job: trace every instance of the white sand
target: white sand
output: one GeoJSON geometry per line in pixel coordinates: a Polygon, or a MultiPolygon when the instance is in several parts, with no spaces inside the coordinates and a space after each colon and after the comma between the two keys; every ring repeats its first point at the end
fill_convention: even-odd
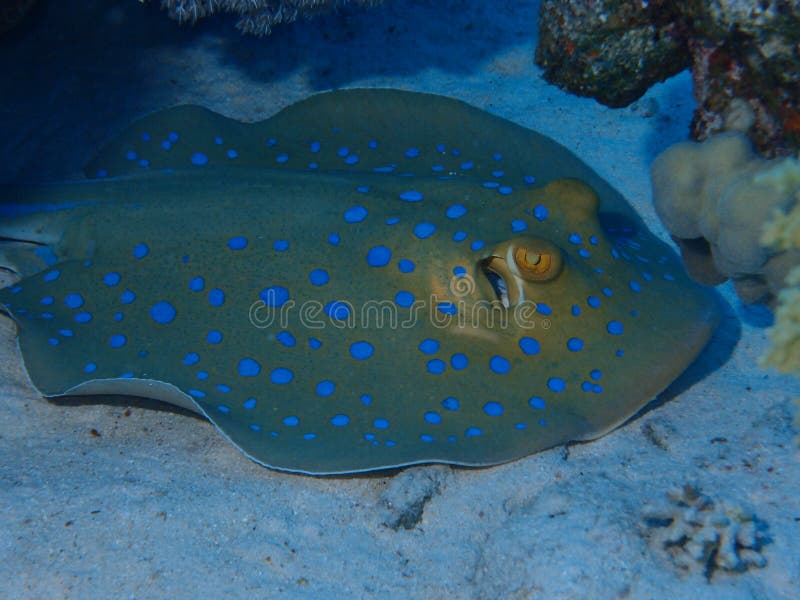
{"type": "MultiPolygon", "coordinates": [[[[761,371],[756,363],[765,346],[764,312],[741,307],[728,286],[722,287],[730,308],[711,348],[655,409],[594,443],[550,450],[504,466],[475,470],[428,467],[408,469],[395,476],[312,478],[269,471],[245,459],[207,423],[192,416],[129,401],[57,405],[39,398],[23,374],[10,321],[0,318],[0,540],[0,598],[187,598],[202,597],[593,598],[792,598],[800,586],[800,468],[791,430],[791,400],[800,394],[798,381],[761,371]],[[767,567],[742,574],[717,573],[708,584],[699,569],[682,574],[643,537],[642,505],[689,481],[714,498],[749,505],[768,526],[767,567]],[[405,518],[411,529],[389,527],[405,518]]],[[[387,6],[347,18],[328,18],[280,30],[270,39],[240,38],[227,22],[180,31],[153,7],[128,0],[50,2],[33,14],[33,28],[0,41],[3,80],[0,84],[0,181],[74,178],[99,143],[141,114],[177,103],[193,102],[241,119],[257,120],[312,92],[336,86],[392,86],[451,95],[547,134],[573,150],[627,196],[652,227],[663,236],[649,201],[648,167],[656,153],[686,135],[693,105],[686,73],[656,87],[635,106],[615,111],[567,94],[543,82],[533,62],[537,6],[531,1],[388,1],[387,6]]]]}

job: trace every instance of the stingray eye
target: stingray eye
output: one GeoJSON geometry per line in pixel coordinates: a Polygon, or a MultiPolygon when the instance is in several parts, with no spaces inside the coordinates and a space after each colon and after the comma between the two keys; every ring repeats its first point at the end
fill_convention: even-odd
{"type": "Polygon", "coordinates": [[[530,281],[547,281],[552,279],[560,273],[562,265],[562,260],[560,252],[554,247],[550,248],[548,244],[535,248],[523,246],[516,247],[513,254],[514,261],[521,277],[530,281]]]}

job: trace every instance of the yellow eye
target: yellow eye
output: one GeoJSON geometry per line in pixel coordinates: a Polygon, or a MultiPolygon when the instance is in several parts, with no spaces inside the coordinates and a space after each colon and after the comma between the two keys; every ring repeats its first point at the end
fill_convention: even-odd
{"type": "Polygon", "coordinates": [[[519,246],[514,249],[513,256],[515,264],[521,277],[530,281],[546,281],[554,278],[560,273],[562,265],[561,253],[548,243],[542,242],[535,248],[524,246],[519,246]]]}

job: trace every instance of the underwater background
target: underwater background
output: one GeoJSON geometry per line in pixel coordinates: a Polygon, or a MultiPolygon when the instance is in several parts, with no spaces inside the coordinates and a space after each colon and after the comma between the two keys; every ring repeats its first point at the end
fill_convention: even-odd
{"type": "MultiPolygon", "coordinates": [[[[30,385],[19,361],[12,321],[0,319],[0,552],[9,574],[0,580],[3,597],[176,597],[211,596],[482,598],[519,597],[625,597],[792,598],[800,582],[800,477],[792,421],[798,381],[758,368],[772,316],[764,306],[743,306],[729,283],[718,288],[725,301],[723,321],[702,357],[639,418],[592,443],[557,447],[505,465],[483,469],[425,466],[367,476],[315,478],[272,472],[245,459],[205,421],[154,403],[125,399],[44,401],[30,385]],[[727,570],[718,558],[732,554],[741,561],[727,570]],[[757,552],[743,541],[758,538],[757,552]]],[[[143,114],[190,102],[243,121],[259,121],[316,92],[343,87],[389,87],[448,95],[549,136],[573,151],[628,199],[653,232],[669,239],[651,204],[650,166],[660,151],[687,138],[695,106],[689,73],[683,70],[625,108],[610,108],[547,84],[534,62],[540,3],[524,1],[392,1],[278,25],[265,37],[241,36],[235,15],[217,16],[179,27],[154,1],[37,2],[19,25],[0,36],[0,59],[5,73],[0,87],[0,184],[77,180],[99,147],[143,114]]],[[[642,374],[630,373],[632,387],[642,374]]]]}

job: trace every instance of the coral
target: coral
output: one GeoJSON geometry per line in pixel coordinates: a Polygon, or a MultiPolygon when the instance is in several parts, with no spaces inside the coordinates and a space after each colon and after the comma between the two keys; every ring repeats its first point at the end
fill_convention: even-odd
{"type": "Polygon", "coordinates": [[[182,23],[192,23],[216,13],[233,13],[240,17],[236,26],[244,32],[261,36],[270,34],[273,26],[294,21],[301,17],[308,17],[349,4],[360,6],[378,4],[383,0],[162,0],[161,4],[171,17],[182,23]]]}
{"type": "Polygon", "coordinates": [[[682,258],[690,275],[701,283],[715,285],[731,278],[741,299],[748,303],[762,301],[772,303],[785,285],[784,281],[790,269],[800,263],[800,250],[763,242],[761,235],[764,224],[773,219],[774,211],[787,211],[796,206],[800,187],[800,162],[793,158],[766,160],[755,155],[747,138],[740,132],[726,132],[712,137],[701,143],[687,141],[675,144],[657,157],[652,166],[653,201],[658,215],[681,249],[682,258]]]}
{"type": "MultiPolygon", "coordinates": [[[[762,366],[772,366],[782,371],[800,376],[800,266],[794,266],[785,278],[785,287],[778,295],[778,304],[775,314],[775,324],[768,332],[771,346],[762,358],[762,366]]],[[[765,226],[761,239],[762,244],[777,250],[800,252],[800,193],[797,193],[795,206],[787,213],[776,211],[774,219],[765,226]]],[[[800,420],[795,424],[800,425],[800,420]]]]}
{"type": "Polygon", "coordinates": [[[667,492],[667,503],[645,505],[643,515],[651,545],[666,553],[677,567],[684,570],[700,568],[709,581],[717,571],[743,572],[752,567],[763,568],[768,562],[761,552],[768,540],[765,533],[766,524],[749,511],[736,504],[716,501],[704,494],[695,485],[687,484],[681,488],[667,492]]]}
{"type": "Polygon", "coordinates": [[[537,63],[544,68],[546,79],[577,94],[590,96],[610,106],[624,106],[635,100],[653,84],[687,67],[691,67],[697,104],[692,126],[692,137],[699,141],[725,128],[726,115],[745,105],[753,118],[746,131],[758,150],[764,156],[787,155],[800,146],[800,3],[793,0],[779,0],[757,3],[750,0],[717,0],[676,3],[663,0],[635,3],[618,0],[543,0],[540,9],[540,38],[536,54],[537,63]]]}

